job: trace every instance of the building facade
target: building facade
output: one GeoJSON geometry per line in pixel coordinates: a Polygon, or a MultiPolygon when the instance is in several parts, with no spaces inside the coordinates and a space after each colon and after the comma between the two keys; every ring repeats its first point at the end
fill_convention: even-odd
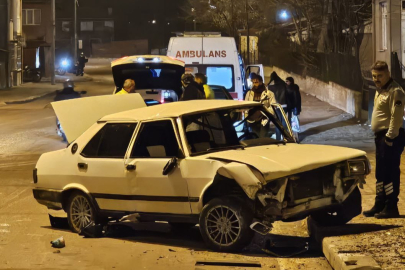
{"type": "Polygon", "coordinates": [[[0,89],[2,89],[20,85],[22,82],[22,60],[23,54],[22,49],[24,45],[24,40],[22,34],[22,27],[21,22],[22,12],[21,8],[22,4],[21,0],[0,0],[0,89]]]}
{"type": "Polygon", "coordinates": [[[22,13],[22,26],[26,45],[23,50],[24,58],[23,64],[28,67],[40,69],[44,77],[50,77],[52,72],[52,67],[51,58],[52,60],[51,47],[53,30],[52,25],[52,19],[51,0],[23,0],[22,13]]]}
{"type": "MultiPolygon", "coordinates": [[[[78,53],[84,52],[87,57],[94,55],[92,50],[93,44],[104,44],[114,41],[114,22],[113,13],[114,15],[113,1],[105,0],[78,0],[76,5],[77,23],[76,21],[77,33],[77,47],[78,53]]],[[[75,1],[56,0],[56,53],[57,57],[72,57],[74,52],[74,25],[75,1]]]]}
{"type": "Polygon", "coordinates": [[[373,0],[373,29],[374,37],[373,44],[374,50],[373,60],[375,61],[379,60],[386,61],[390,67],[393,75],[397,81],[405,78],[405,71],[402,63],[405,63],[405,1],[399,0],[373,0]]]}

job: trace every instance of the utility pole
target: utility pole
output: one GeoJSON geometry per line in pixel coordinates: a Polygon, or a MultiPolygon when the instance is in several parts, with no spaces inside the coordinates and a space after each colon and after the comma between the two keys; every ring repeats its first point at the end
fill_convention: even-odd
{"type": "Polygon", "coordinates": [[[247,63],[249,66],[250,62],[250,43],[249,28],[249,24],[248,7],[248,0],[246,0],[246,15],[247,31],[247,63]]]}
{"type": "Polygon", "coordinates": [[[74,0],[74,57],[73,62],[74,64],[77,60],[77,42],[78,44],[77,37],[77,5],[77,0],[74,0]]]}
{"type": "Polygon", "coordinates": [[[55,0],[51,0],[52,18],[52,35],[51,54],[51,84],[54,85],[55,85],[55,38],[56,34],[55,23],[55,0]]]}

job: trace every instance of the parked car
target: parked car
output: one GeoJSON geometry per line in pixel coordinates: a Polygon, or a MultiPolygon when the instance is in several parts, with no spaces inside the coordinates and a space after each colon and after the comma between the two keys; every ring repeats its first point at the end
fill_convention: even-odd
{"type": "MultiPolygon", "coordinates": [[[[371,167],[364,151],[346,148],[322,145],[303,145],[295,143],[290,128],[284,129],[280,120],[259,103],[229,100],[204,100],[177,102],[148,107],[129,110],[116,105],[116,113],[101,118],[86,107],[95,102],[90,98],[84,98],[52,104],[66,132],[69,145],[66,149],[45,153],[39,158],[34,171],[34,185],[33,194],[36,200],[50,209],[66,211],[71,231],[78,232],[92,221],[99,223],[105,222],[107,218],[119,218],[132,213],[139,213],[141,221],[167,221],[174,227],[185,229],[198,224],[202,236],[207,245],[214,250],[228,252],[239,251],[251,241],[254,231],[266,234],[274,221],[290,221],[303,219],[309,216],[322,225],[343,225],[361,212],[361,196],[358,185],[363,183],[371,167]],[[71,110],[73,106],[76,114],[84,116],[79,125],[72,119],[71,110]],[[277,129],[283,136],[282,140],[275,139],[277,129]],[[90,118],[97,119],[90,127],[90,118]]],[[[273,110],[285,117],[281,105],[273,105],[273,110]]]]}
{"type": "Polygon", "coordinates": [[[232,96],[230,94],[225,87],[218,85],[210,85],[211,89],[213,90],[215,95],[215,99],[220,100],[233,100],[232,96]]]}

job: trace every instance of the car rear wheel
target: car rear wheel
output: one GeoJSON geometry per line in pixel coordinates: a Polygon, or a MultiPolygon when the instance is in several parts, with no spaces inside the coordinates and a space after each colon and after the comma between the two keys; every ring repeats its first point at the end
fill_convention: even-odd
{"type": "Polygon", "coordinates": [[[338,208],[331,211],[322,211],[314,213],[310,216],[318,225],[325,226],[338,226],[343,225],[347,223],[362,212],[361,201],[361,193],[358,187],[356,187],[349,196],[338,208]]]}
{"type": "Polygon", "coordinates": [[[74,192],[70,197],[68,203],[68,212],[67,210],[68,218],[68,222],[70,227],[72,231],[78,233],[85,227],[90,223],[96,219],[95,210],[89,198],[84,193],[80,192],[74,192]]]}
{"type": "Polygon", "coordinates": [[[206,204],[203,209],[201,214],[199,223],[200,227],[200,231],[205,242],[209,247],[216,251],[227,252],[238,252],[250,243],[254,233],[249,227],[253,219],[253,214],[251,209],[247,205],[246,201],[228,196],[226,197],[213,199],[206,204]]]}

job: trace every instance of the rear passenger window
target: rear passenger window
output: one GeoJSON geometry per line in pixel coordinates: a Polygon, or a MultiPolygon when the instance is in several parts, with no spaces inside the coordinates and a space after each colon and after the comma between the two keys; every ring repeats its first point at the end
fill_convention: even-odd
{"type": "Polygon", "coordinates": [[[163,120],[161,121],[149,122],[142,124],[135,143],[131,154],[131,158],[159,158],[174,157],[178,155],[179,151],[179,146],[176,137],[172,122],[169,120],[163,120]]]}
{"type": "Polygon", "coordinates": [[[82,152],[81,155],[85,157],[94,158],[124,158],[127,149],[135,129],[136,125],[135,123],[127,123],[123,124],[121,123],[119,124],[106,124],[90,141],[86,146],[82,152]]]}

